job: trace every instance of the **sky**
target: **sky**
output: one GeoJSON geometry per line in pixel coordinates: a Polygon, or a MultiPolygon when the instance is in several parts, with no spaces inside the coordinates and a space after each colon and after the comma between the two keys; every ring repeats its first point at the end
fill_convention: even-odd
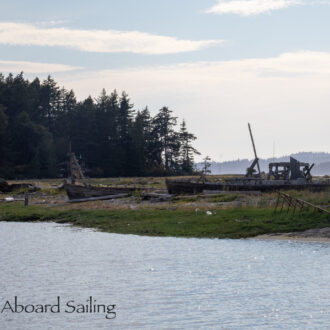
{"type": "Polygon", "coordinates": [[[247,123],[251,123],[259,158],[279,156],[302,151],[330,152],[330,0],[97,0],[93,1],[77,0],[40,1],[0,0],[0,70],[3,74],[24,72],[25,77],[29,79],[36,77],[45,78],[50,74],[60,86],[74,90],[78,100],[82,100],[89,96],[98,97],[104,87],[109,94],[114,90],[127,92],[137,110],[148,107],[153,115],[164,106],[168,106],[180,120],[185,119],[188,129],[197,136],[194,146],[202,153],[197,160],[209,155],[214,162],[254,157],[250,140],[247,123]]]}

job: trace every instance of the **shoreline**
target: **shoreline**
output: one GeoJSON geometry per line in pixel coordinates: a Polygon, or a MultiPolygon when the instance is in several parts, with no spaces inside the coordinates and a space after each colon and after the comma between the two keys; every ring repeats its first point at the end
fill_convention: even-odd
{"type": "MultiPolygon", "coordinates": [[[[222,239],[238,239],[255,240],[272,241],[276,240],[281,241],[307,242],[316,243],[330,243],[330,237],[315,235],[317,236],[303,236],[302,234],[307,231],[301,232],[275,233],[263,234],[259,235],[250,237],[237,238],[223,237],[225,238],[207,236],[203,237],[187,236],[172,236],[154,235],[151,236],[155,237],[162,237],[185,238],[192,238],[215,239],[215,238],[222,239]]],[[[23,221],[15,221],[14,222],[27,223],[51,223],[69,226],[96,231],[112,234],[127,235],[150,236],[138,233],[127,233],[113,232],[105,231],[99,228],[95,227],[87,227],[75,224],[71,222],[61,222],[54,220],[23,221]]],[[[0,222],[13,222],[9,220],[0,220],[0,222]]],[[[320,229],[310,229],[309,231],[319,231],[320,229]]],[[[327,227],[322,229],[326,229],[330,231],[330,227],[327,227]]]]}
{"type": "MultiPolygon", "coordinates": [[[[222,238],[217,238],[222,240],[231,239],[238,240],[242,239],[247,240],[255,240],[272,241],[276,240],[281,241],[306,242],[315,243],[330,243],[330,237],[314,236],[305,237],[299,234],[304,232],[297,232],[293,233],[277,233],[263,234],[252,237],[238,238],[228,238],[230,237],[222,238]]],[[[49,220],[41,220],[39,221],[15,221],[13,222],[26,223],[51,223],[84,229],[100,232],[112,234],[125,235],[148,236],[150,236],[137,233],[124,233],[103,231],[98,228],[92,227],[85,227],[77,225],[73,223],[67,222],[60,222],[49,220]]],[[[162,236],[154,235],[153,237],[162,237],[185,238],[214,239],[218,237],[206,237],[184,236],[162,236]]],[[[0,222],[6,222],[10,223],[14,221],[0,220],[0,222]]],[[[326,228],[330,230],[330,227],[326,228]]]]}
{"type": "MultiPolygon", "coordinates": [[[[274,206],[276,202],[276,193],[267,193],[260,195],[233,194],[197,195],[172,196],[169,200],[148,199],[138,193],[122,199],[91,201],[80,203],[67,203],[67,198],[64,189],[52,189],[49,181],[43,188],[39,191],[29,195],[29,206],[23,206],[24,194],[20,191],[11,198],[20,199],[11,203],[0,203],[0,221],[53,221],[59,223],[67,223],[84,228],[92,228],[99,231],[122,234],[131,234],[147,236],[196,237],[201,238],[238,239],[242,238],[257,239],[271,239],[316,241],[330,241],[330,215],[312,210],[306,209],[295,212],[274,212],[274,206]],[[300,234],[304,231],[328,227],[329,233],[322,233],[317,231],[300,234]]],[[[313,203],[327,208],[329,204],[329,192],[296,192],[297,196],[313,203]]],[[[156,183],[150,179],[147,183],[156,183]]],[[[138,181],[134,178],[133,183],[138,181]]],[[[4,198],[10,196],[5,194],[4,198]]]]}
{"type": "Polygon", "coordinates": [[[303,231],[283,233],[274,233],[258,235],[252,238],[253,237],[251,237],[247,239],[266,240],[288,240],[292,241],[311,242],[323,242],[330,243],[330,227],[326,227],[320,229],[316,228],[314,229],[310,229],[303,231]]]}

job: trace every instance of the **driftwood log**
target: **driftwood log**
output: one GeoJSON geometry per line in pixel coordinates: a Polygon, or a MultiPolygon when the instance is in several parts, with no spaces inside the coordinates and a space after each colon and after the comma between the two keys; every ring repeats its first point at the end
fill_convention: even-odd
{"type": "Polygon", "coordinates": [[[170,194],[163,194],[147,192],[143,192],[141,195],[142,199],[145,200],[149,200],[153,202],[158,202],[167,201],[173,196],[170,194]]]}
{"type": "Polygon", "coordinates": [[[105,200],[116,199],[126,197],[130,195],[126,193],[122,193],[120,194],[112,195],[100,196],[96,197],[92,197],[76,199],[68,200],[69,203],[84,202],[88,201],[105,200]]]}

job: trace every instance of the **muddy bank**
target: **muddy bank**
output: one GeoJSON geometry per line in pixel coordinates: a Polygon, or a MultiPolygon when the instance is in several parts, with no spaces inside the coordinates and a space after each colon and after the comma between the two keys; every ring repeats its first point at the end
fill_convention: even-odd
{"type": "Polygon", "coordinates": [[[260,235],[257,236],[252,239],[260,239],[265,240],[269,239],[274,240],[272,239],[281,240],[290,240],[309,241],[326,242],[330,242],[330,227],[324,227],[326,228],[316,229],[310,229],[303,231],[299,232],[279,233],[260,235]]]}

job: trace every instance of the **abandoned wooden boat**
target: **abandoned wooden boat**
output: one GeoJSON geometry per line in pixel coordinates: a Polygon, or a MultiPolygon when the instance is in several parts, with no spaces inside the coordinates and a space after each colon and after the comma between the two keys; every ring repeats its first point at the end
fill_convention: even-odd
{"type": "Polygon", "coordinates": [[[128,187],[100,186],[94,186],[87,184],[85,177],[77,159],[74,153],[72,152],[70,146],[69,156],[70,158],[69,163],[69,167],[70,179],[71,183],[65,183],[63,186],[70,200],[73,201],[77,200],[78,201],[89,200],[106,199],[118,197],[123,197],[137,190],[139,190],[142,188],[128,187]],[[80,181],[80,184],[75,183],[80,181]]]}
{"type": "Polygon", "coordinates": [[[92,185],[86,186],[74,184],[64,184],[64,188],[70,200],[81,199],[85,199],[95,197],[107,196],[112,195],[123,194],[127,193],[128,194],[133,192],[140,189],[139,188],[129,187],[114,187],[90,186],[92,185]]]}

